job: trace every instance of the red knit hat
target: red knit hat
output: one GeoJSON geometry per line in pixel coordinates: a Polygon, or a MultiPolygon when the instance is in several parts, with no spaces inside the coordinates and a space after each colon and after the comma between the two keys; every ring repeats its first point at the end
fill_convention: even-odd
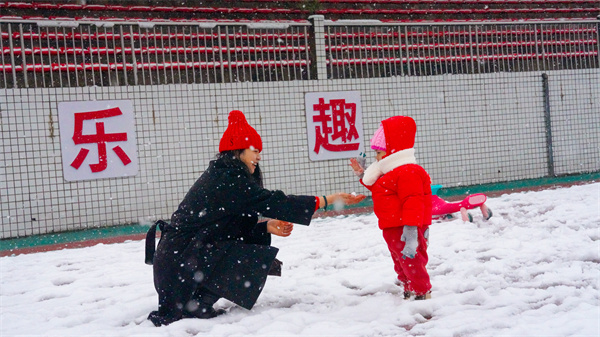
{"type": "Polygon", "coordinates": [[[219,152],[253,148],[262,151],[262,141],[260,136],[253,127],[249,125],[243,113],[238,110],[234,110],[229,113],[228,122],[228,126],[223,135],[220,141],[219,148],[219,152]]]}

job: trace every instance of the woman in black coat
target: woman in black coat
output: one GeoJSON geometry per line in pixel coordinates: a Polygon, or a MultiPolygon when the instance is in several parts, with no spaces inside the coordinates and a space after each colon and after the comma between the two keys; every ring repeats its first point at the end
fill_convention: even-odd
{"type": "Polygon", "coordinates": [[[211,318],[224,312],[213,309],[213,304],[222,297],[251,310],[262,290],[268,274],[277,274],[277,248],[270,246],[272,234],[283,236],[290,235],[294,223],[309,225],[313,214],[319,208],[338,202],[353,204],[361,201],[365,197],[339,193],[324,197],[287,195],[280,191],[263,189],[259,165],[262,140],[256,131],[248,124],[240,111],[232,111],[229,116],[229,125],[220,142],[218,158],[210,163],[208,168],[193,185],[171,218],[170,224],[158,221],[162,234],[155,255],[154,250],[155,225],[149,231],[146,240],[146,262],[154,265],[154,282],[159,298],[159,309],[151,313],[148,318],[157,326],[169,324],[184,317],[211,318]],[[259,216],[272,219],[258,223],[259,216]]]}

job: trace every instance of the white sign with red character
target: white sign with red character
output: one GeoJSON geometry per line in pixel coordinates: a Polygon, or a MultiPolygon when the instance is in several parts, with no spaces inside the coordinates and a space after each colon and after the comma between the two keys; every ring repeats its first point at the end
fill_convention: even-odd
{"type": "Polygon", "coordinates": [[[362,112],[360,92],[354,91],[346,91],[342,92],[329,92],[309,93],[305,94],[305,105],[307,121],[307,127],[309,142],[309,158],[314,161],[358,157],[360,153],[364,152],[364,141],[362,121],[362,112]]]}
{"type": "Polygon", "coordinates": [[[132,102],[128,100],[116,100],[114,101],[90,101],[62,102],[58,103],[59,124],[64,177],[68,181],[76,181],[118,177],[135,176],[138,172],[138,162],[133,107],[132,102]]]}

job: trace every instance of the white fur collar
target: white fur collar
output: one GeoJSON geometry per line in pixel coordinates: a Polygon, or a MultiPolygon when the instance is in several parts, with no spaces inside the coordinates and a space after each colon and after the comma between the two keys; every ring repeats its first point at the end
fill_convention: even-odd
{"type": "Polygon", "coordinates": [[[394,153],[377,162],[372,163],[365,171],[363,179],[363,183],[368,186],[372,185],[376,182],[379,177],[386,173],[387,173],[400,166],[408,164],[416,164],[416,159],[414,155],[415,149],[411,148],[394,153]]]}
{"type": "Polygon", "coordinates": [[[365,185],[369,186],[373,185],[380,176],[383,175],[379,167],[379,162],[375,161],[365,170],[362,180],[365,185]]]}

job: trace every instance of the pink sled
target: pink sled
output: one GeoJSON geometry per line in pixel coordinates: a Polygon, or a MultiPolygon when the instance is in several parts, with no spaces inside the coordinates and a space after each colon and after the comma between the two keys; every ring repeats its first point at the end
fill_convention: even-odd
{"type": "Polygon", "coordinates": [[[485,194],[480,193],[469,195],[461,201],[455,202],[448,202],[436,195],[435,194],[441,186],[435,184],[432,188],[432,219],[450,219],[455,217],[451,214],[459,212],[461,213],[462,220],[472,222],[474,217],[466,211],[475,208],[480,208],[484,219],[489,220],[493,214],[491,210],[485,204],[487,197],[485,194]]]}

